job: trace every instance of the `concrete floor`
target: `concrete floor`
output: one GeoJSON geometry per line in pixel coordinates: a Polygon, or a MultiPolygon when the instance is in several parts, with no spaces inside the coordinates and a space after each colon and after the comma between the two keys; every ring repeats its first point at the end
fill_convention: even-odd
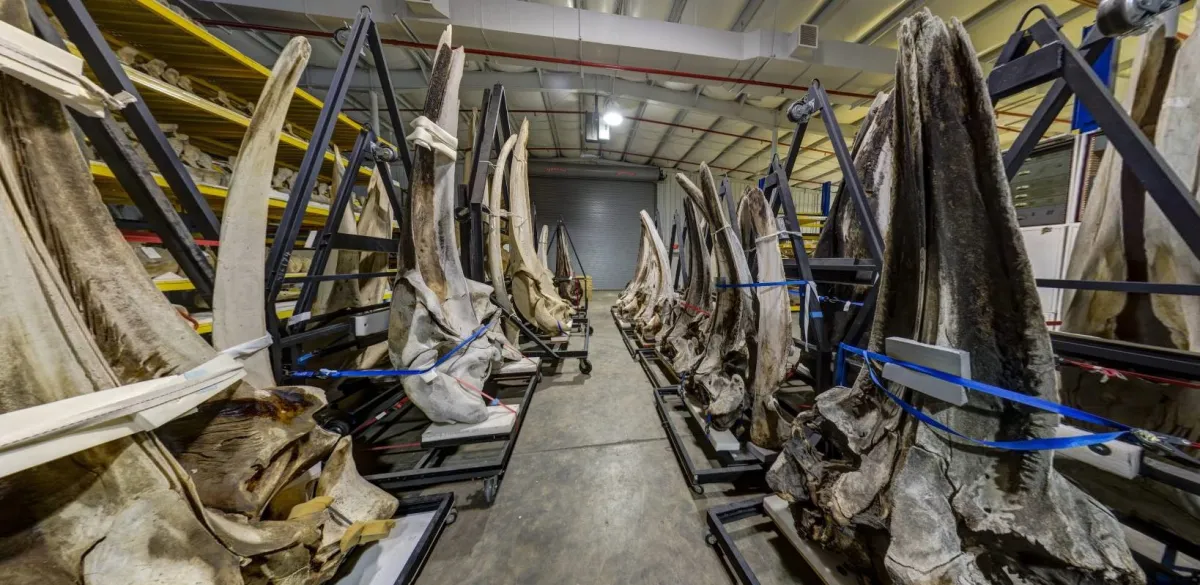
{"type": "MultiPolygon", "coordinates": [[[[592,375],[580,375],[576,359],[565,363],[560,374],[546,376],[535,395],[496,501],[488,508],[477,482],[434,487],[427,492],[454,490],[459,520],[446,528],[418,581],[419,585],[466,584],[728,584],[733,582],[717,553],[705,543],[705,511],[711,506],[763,496],[765,491],[743,491],[726,484],[710,484],[703,496],[689,490],[656,415],[650,384],[624,347],[608,310],[618,293],[597,291],[590,308],[594,333],[591,348],[592,375]]],[[[795,553],[768,520],[751,520],[732,525],[739,547],[764,584],[813,582],[795,553]]],[[[692,457],[705,461],[698,445],[692,445],[692,457]]]]}

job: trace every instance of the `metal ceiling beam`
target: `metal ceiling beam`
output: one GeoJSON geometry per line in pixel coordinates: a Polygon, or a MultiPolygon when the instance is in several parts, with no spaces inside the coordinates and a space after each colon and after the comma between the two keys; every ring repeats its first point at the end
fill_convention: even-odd
{"type": "Polygon", "coordinates": [[[687,4],[687,0],[673,0],[667,20],[667,22],[674,23],[679,23],[687,4]]]}
{"type": "Polygon", "coordinates": [[[730,30],[736,32],[742,32],[746,30],[747,26],[751,23],[763,4],[763,0],[746,0],[743,7],[730,30]]]}
{"type": "MultiPolygon", "coordinates": [[[[685,108],[747,123],[769,129],[775,127],[777,117],[776,110],[698,95],[695,91],[677,91],[641,82],[633,82],[602,75],[544,71],[540,77],[537,73],[469,72],[463,74],[460,91],[478,91],[491,88],[495,83],[503,83],[507,92],[539,92],[558,91],[617,96],[685,108]]],[[[393,70],[391,74],[393,86],[398,93],[422,92],[428,89],[421,74],[415,70],[393,70]]],[[[310,67],[306,74],[306,86],[315,89],[326,89],[334,73],[331,69],[310,67]]],[[[358,72],[352,80],[352,89],[369,90],[366,74],[358,72]]],[[[824,136],[823,124],[809,128],[809,135],[824,136]]],[[[857,129],[855,125],[841,124],[844,135],[853,135],[857,129]]]]}
{"type": "Polygon", "coordinates": [[[754,132],[755,128],[751,128],[740,137],[729,144],[711,159],[710,163],[715,163],[735,146],[750,136],[750,134],[754,132]]]}
{"type": "MultiPolygon", "coordinates": [[[[693,143],[688,149],[679,159],[686,161],[688,157],[695,149],[723,119],[718,117],[693,143]]],[[[678,161],[672,165],[674,168],[678,168],[678,161]]]]}
{"type": "Polygon", "coordinates": [[[640,126],[640,118],[643,118],[648,103],[643,101],[634,117],[635,119],[632,123],[629,131],[627,134],[624,146],[621,155],[620,160],[625,161],[626,156],[640,126]]]}
{"type": "MultiPolygon", "coordinates": [[[[671,135],[675,128],[674,126],[668,128],[654,149],[649,159],[648,163],[652,164],[655,159],[658,158],[659,151],[671,135]]],[[[680,109],[675,116],[672,123],[677,125],[682,123],[688,112],[686,109],[680,109]]]]}
{"type": "MultiPolygon", "coordinates": [[[[360,2],[314,2],[310,0],[221,0],[222,4],[309,15],[330,25],[355,18],[362,3],[368,6],[378,22],[396,19],[451,24],[457,29],[512,35],[525,44],[550,41],[582,45],[590,50],[619,49],[623,54],[639,51],[733,61],[767,58],[795,62],[809,62],[832,67],[893,73],[897,53],[893,49],[823,38],[817,50],[800,49],[798,31],[755,30],[750,32],[722,31],[696,25],[637,18],[622,15],[516,0],[436,0],[432,11],[427,4],[386,0],[367,0],[360,2]]],[[[260,14],[259,20],[272,20],[269,14],[260,14]]]]}
{"type": "MultiPolygon", "coordinates": [[[[549,122],[551,136],[558,156],[563,157],[561,146],[559,142],[557,130],[553,115],[547,114],[547,118],[549,122]]],[[[547,94],[542,93],[541,96],[544,107],[549,111],[551,110],[550,106],[547,100],[547,94]]]]}

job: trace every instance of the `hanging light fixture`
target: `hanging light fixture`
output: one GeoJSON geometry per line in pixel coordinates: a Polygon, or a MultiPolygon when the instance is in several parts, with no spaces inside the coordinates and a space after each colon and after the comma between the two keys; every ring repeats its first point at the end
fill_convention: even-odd
{"type": "Polygon", "coordinates": [[[622,114],[614,108],[607,111],[603,116],[604,123],[611,127],[619,126],[623,122],[624,118],[622,114]]]}

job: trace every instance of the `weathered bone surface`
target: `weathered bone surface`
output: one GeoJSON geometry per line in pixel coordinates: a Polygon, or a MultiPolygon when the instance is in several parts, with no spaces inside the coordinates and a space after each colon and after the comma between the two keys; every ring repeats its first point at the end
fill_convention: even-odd
{"type": "Polygon", "coordinates": [[[642,239],[649,252],[647,267],[643,275],[643,285],[636,294],[637,298],[630,317],[638,331],[646,338],[653,338],[662,327],[661,312],[664,305],[671,305],[676,295],[670,282],[670,267],[666,250],[653,219],[646,211],[642,209],[640,216],[642,227],[642,239]]]}
{"type": "Polygon", "coordinates": [[[572,308],[558,294],[553,283],[553,276],[540,259],[534,239],[528,176],[528,153],[527,146],[529,131],[528,118],[522,122],[514,148],[509,180],[510,210],[510,272],[512,276],[512,295],[518,312],[542,332],[559,333],[570,329],[572,308]]]}
{"type": "MultiPolygon", "coordinates": [[[[964,443],[916,422],[875,388],[865,371],[852,388],[836,387],[818,396],[814,410],[797,417],[793,435],[767,478],[792,504],[800,533],[847,554],[881,582],[916,583],[1070,582],[1075,583],[1136,583],[1143,579],[1125,544],[1120,525],[1105,508],[1067,482],[1052,466],[1052,453],[1001,451],[964,443]]],[[[1052,401],[1056,399],[1054,363],[1030,266],[1022,242],[1002,165],[991,104],[975,53],[960,22],[948,26],[925,10],[901,24],[895,107],[895,184],[884,271],[869,348],[881,352],[885,337],[898,336],[970,351],[973,379],[1052,401]]],[[[969,436],[991,441],[1053,436],[1059,417],[1014,409],[978,393],[970,393],[967,408],[949,408],[895,386],[896,391],[943,424],[969,436]]]]}
{"type": "Polygon", "coordinates": [[[703,345],[704,352],[688,382],[689,389],[701,398],[715,428],[726,429],[741,417],[743,408],[747,405],[746,380],[748,373],[747,333],[753,328],[753,304],[750,289],[736,286],[752,283],[742,245],[719,197],[716,184],[707,165],[702,162],[699,174],[702,186],[698,188],[682,174],[675,175],[688,196],[703,213],[712,231],[717,280],[731,286],[717,287],[715,305],[703,345]]]}
{"type": "MultiPolygon", "coordinates": [[[[497,302],[501,307],[511,312],[514,308],[505,283],[506,276],[503,250],[504,236],[501,222],[504,216],[503,203],[503,187],[505,183],[505,173],[511,153],[517,141],[517,135],[511,135],[502,146],[497,159],[495,174],[491,183],[488,202],[489,214],[488,252],[487,256],[489,273],[497,302]]],[[[513,222],[511,218],[508,223],[511,235],[513,222]]]]}
{"type": "MultiPolygon", "coordinates": [[[[1105,152],[1085,206],[1082,220],[1067,269],[1067,278],[1111,281],[1146,280],[1147,270],[1143,239],[1137,229],[1124,228],[1122,220],[1127,202],[1144,198],[1144,191],[1140,183],[1124,165],[1115,148],[1108,148],[1105,152]]],[[[1169,344],[1169,335],[1157,320],[1148,295],[1128,295],[1124,293],[1066,289],[1063,294],[1063,330],[1111,339],[1121,337],[1158,345],[1169,344]]],[[[1154,136],[1177,45],[1174,39],[1166,39],[1161,24],[1139,40],[1140,50],[1135,58],[1134,77],[1124,101],[1132,119],[1149,136],[1154,136]]],[[[1146,209],[1148,217],[1152,208],[1149,204],[1146,209]]]]}
{"type": "MultiPolygon", "coordinates": [[[[221,453],[198,451],[212,439],[207,428],[179,452],[183,468],[155,438],[144,435],[111,443],[8,477],[0,490],[6,494],[3,544],[5,582],[146,583],[154,582],[242,583],[242,559],[296,545],[307,563],[309,535],[341,530],[319,520],[260,522],[259,512],[299,468],[325,457],[335,437],[315,427],[308,414],[325,403],[321,391],[307,388],[259,390],[244,382],[201,407],[207,413],[175,421],[186,427],[212,426],[212,434],[224,434],[221,453]],[[313,401],[309,409],[272,407],[295,393],[313,401]],[[197,425],[198,416],[208,416],[209,425],[197,425]],[[276,440],[281,435],[297,437],[293,442],[276,440]]],[[[18,83],[0,83],[0,185],[0,220],[10,225],[0,230],[11,247],[2,256],[14,265],[0,278],[7,302],[20,304],[2,312],[7,320],[5,348],[16,353],[5,364],[0,404],[5,411],[128,383],[181,372],[216,355],[146,278],[106,211],[72,136],[60,106],[18,83]],[[65,245],[87,240],[88,246],[65,245]]],[[[0,17],[28,29],[28,18],[22,1],[0,1],[0,17]]],[[[173,422],[156,433],[170,440],[178,429],[173,422]]],[[[393,499],[371,487],[372,494],[357,495],[393,499]]]]}
{"type": "MultiPolygon", "coordinates": [[[[272,191],[270,183],[283,123],[301,73],[305,69],[311,49],[305,37],[295,37],[282,51],[261,94],[234,166],[221,224],[221,243],[222,259],[215,268],[217,285],[213,301],[213,344],[220,350],[260,337],[266,334],[264,284],[266,255],[262,237],[267,228],[268,200],[272,191]]],[[[261,352],[246,359],[247,381],[258,387],[274,386],[275,382],[267,352],[261,352]]]]}
{"type": "Polygon", "coordinates": [[[560,296],[574,307],[582,307],[584,292],[583,283],[577,281],[573,266],[565,225],[561,225],[556,228],[555,262],[555,277],[558,282],[558,291],[560,296]]]}
{"type": "MultiPolygon", "coordinates": [[[[1167,162],[1195,196],[1198,192],[1197,169],[1200,158],[1200,141],[1196,140],[1200,122],[1200,43],[1186,41],[1178,52],[1165,94],[1155,134],[1155,144],[1167,162]]],[[[1152,198],[1145,196],[1145,249],[1149,279],[1154,282],[1200,283],[1200,259],[1192,252],[1152,198]]],[[[1174,347],[1200,353],[1200,297],[1176,295],[1151,295],[1153,310],[1170,332],[1174,347]]]]}
{"type": "Polygon", "coordinates": [[[711,257],[706,241],[709,233],[704,216],[691,198],[686,198],[684,204],[687,254],[688,278],[682,299],[676,305],[669,326],[658,342],[659,351],[671,361],[672,367],[676,372],[690,372],[703,354],[703,347],[708,331],[709,320],[713,307],[714,288],[711,257]]]}
{"type": "MultiPolygon", "coordinates": [[[[409,209],[402,216],[405,241],[400,250],[400,278],[394,283],[389,324],[388,344],[391,362],[396,368],[426,369],[482,327],[472,301],[471,288],[461,266],[455,237],[456,229],[453,216],[454,160],[446,143],[426,144],[417,143],[409,209]]],[[[476,423],[486,420],[487,412],[483,399],[468,387],[481,388],[490,373],[492,362],[500,356],[486,338],[480,336],[435,370],[423,376],[407,376],[401,380],[408,396],[432,421],[476,423]]],[[[447,27],[439,42],[431,75],[431,82],[422,119],[435,125],[450,138],[457,136],[458,94],[464,58],[462,48],[450,50],[451,27],[447,27]]],[[[442,141],[432,131],[428,141],[442,141]]]]}
{"type": "MultiPolygon", "coordinates": [[[[754,310],[756,326],[749,337],[749,350],[750,372],[748,388],[751,400],[750,438],[753,443],[763,448],[778,449],[782,439],[779,435],[779,417],[772,404],[776,392],[787,377],[790,351],[792,347],[790,302],[787,287],[773,286],[754,289],[754,310]]],[[[778,282],[786,280],[779,244],[777,225],[763,192],[756,188],[748,188],[740,201],[737,214],[743,233],[754,234],[756,277],[757,282],[778,282]]]]}
{"type": "Polygon", "coordinates": [[[537,243],[537,257],[540,264],[544,267],[548,269],[548,257],[549,226],[544,224],[540,227],[537,243]]]}
{"type": "Polygon", "coordinates": [[[633,276],[616,300],[614,307],[619,315],[628,321],[637,311],[637,303],[643,289],[647,286],[648,272],[651,268],[652,258],[652,250],[644,234],[640,234],[638,256],[633,276]]]}
{"type": "MultiPolygon", "coordinates": [[[[1124,169],[1114,148],[1108,148],[1089,197],[1068,274],[1073,279],[1200,283],[1196,259],[1129,169],[1124,169]],[[1138,203],[1144,198],[1145,220],[1140,227],[1134,214],[1127,217],[1124,211],[1138,203]]],[[[1140,39],[1140,50],[1135,60],[1130,95],[1125,97],[1133,119],[1147,135],[1155,136],[1156,147],[1192,192],[1196,192],[1197,133],[1200,129],[1196,98],[1200,45],[1187,41],[1177,53],[1175,39],[1166,38],[1161,25],[1140,39]]],[[[1198,307],[1193,297],[1077,291],[1066,296],[1064,330],[1133,342],[1196,351],[1198,307]]],[[[1130,379],[1106,378],[1074,368],[1062,369],[1063,396],[1068,404],[1130,425],[1176,435],[1194,441],[1200,440],[1200,390],[1130,379]]],[[[1123,480],[1083,465],[1063,464],[1063,470],[1088,491],[1113,509],[1156,524],[1193,541],[1200,540],[1200,498],[1148,479],[1123,480]]]]}

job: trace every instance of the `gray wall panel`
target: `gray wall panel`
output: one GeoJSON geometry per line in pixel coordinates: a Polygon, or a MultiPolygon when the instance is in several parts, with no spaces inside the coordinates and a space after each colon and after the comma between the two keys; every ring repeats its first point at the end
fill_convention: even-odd
{"type": "MultiPolygon", "coordinates": [[[[594,288],[598,290],[621,290],[632,276],[636,263],[641,230],[639,212],[644,209],[653,217],[656,206],[656,183],[646,182],[530,177],[531,198],[536,210],[536,233],[543,224],[550,226],[552,235],[559,218],[564,220],[584,267],[593,280],[594,288]]],[[[554,269],[555,255],[552,248],[549,253],[550,270],[554,269]]]]}

